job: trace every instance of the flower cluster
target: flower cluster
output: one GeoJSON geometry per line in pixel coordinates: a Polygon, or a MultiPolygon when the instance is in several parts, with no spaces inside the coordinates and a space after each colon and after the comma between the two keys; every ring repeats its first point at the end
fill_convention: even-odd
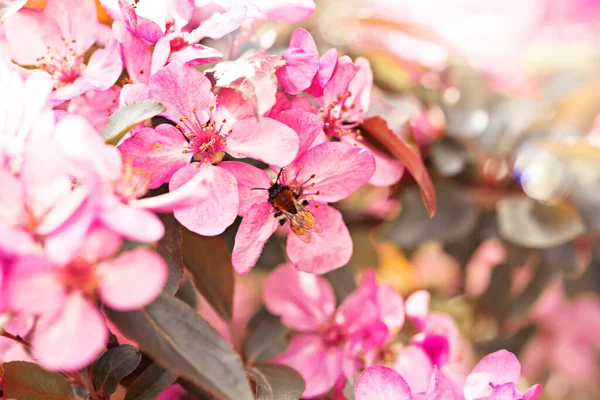
{"type": "MultiPolygon", "coordinates": [[[[393,286],[377,283],[374,270],[364,273],[358,287],[337,306],[334,289],[322,275],[347,265],[353,254],[353,241],[338,203],[368,184],[382,191],[400,182],[406,167],[423,190],[428,212],[435,213],[433,186],[419,153],[372,111],[373,72],[367,58],[343,56],[335,48],[321,53],[309,31],[297,27],[279,53],[256,41],[257,32],[274,21],[293,23],[308,19],[316,9],[313,0],[98,0],[47,0],[42,8],[24,8],[24,1],[0,1],[0,148],[0,360],[3,364],[0,382],[14,394],[11,378],[18,361],[46,369],[45,379],[58,379],[59,384],[40,384],[41,390],[59,390],[66,376],[69,390],[82,387],[90,399],[108,399],[125,375],[145,373],[152,368],[140,363],[140,350],[167,375],[156,394],[181,379],[162,395],[173,399],[197,385],[219,398],[242,400],[252,397],[248,375],[261,390],[256,368],[286,365],[300,374],[305,386],[297,395],[308,399],[331,394],[336,400],[347,397],[346,383],[356,379],[355,399],[493,399],[534,400],[541,390],[538,384],[522,394],[516,388],[521,366],[513,354],[503,350],[487,356],[472,371],[474,352],[450,316],[429,310],[430,292],[416,290],[405,301],[393,286]],[[240,323],[245,330],[249,317],[232,324],[234,271],[241,280],[256,264],[271,236],[285,237],[285,263],[269,273],[264,282],[264,307],[292,331],[287,349],[259,365],[237,353],[206,323],[206,319],[229,318],[218,330],[239,348],[244,335],[231,331],[240,323]],[[214,314],[194,312],[198,291],[215,310],[214,314]],[[232,227],[237,229],[229,249],[225,243],[209,241],[232,227]],[[185,254],[187,241],[206,244],[202,256],[185,254]],[[204,256],[216,265],[198,272],[197,259],[204,256]],[[221,244],[227,256],[210,258],[213,243],[221,244]],[[196,344],[190,332],[203,334],[207,343],[196,344]],[[124,354],[132,351],[125,342],[138,346],[129,360],[124,354]],[[204,353],[220,367],[204,364],[204,353]],[[107,13],[104,24],[97,19],[97,12],[107,13]]],[[[427,145],[440,135],[421,108],[407,123],[419,145],[427,145]]],[[[372,215],[388,214],[388,197],[372,215]]],[[[48,397],[71,398],[56,393],[47,392],[48,397]]]]}

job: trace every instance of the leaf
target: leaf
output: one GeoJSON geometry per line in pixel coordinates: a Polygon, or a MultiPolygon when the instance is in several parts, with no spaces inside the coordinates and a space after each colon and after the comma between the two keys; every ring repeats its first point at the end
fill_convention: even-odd
{"type": "Polygon", "coordinates": [[[258,365],[247,370],[249,374],[256,383],[257,387],[256,394],[257,400],[296,400],[300,398],[305,388],[305,383],[300,374],[291,368],[281,365],[258,365]]]}
{"type": "Polygon", "coordinates": [[[206,71],[206,74],[215,81],[215,85],[219,87],[228,88],[232,89],[239,93],[247,102],[251,104],[256,113],[256,117],[259,117],[272,108],[276,101],[276,95],[278,84],[277,78],[275,73],[277,69],[283,66],[285,62],[281,56],[271,55],[262,50],[249,56],[240,58],[234,61],[224,61],[219,63],[213,68],[206,71]]]}
{"type": "Polygon", "coordinates": [[[118,312],[107,308],[106,313],[122,333],[138,343],[143,351],[149,354],[154,361],[194,384],[200,386],[215,396],[233,400],[252,400],[252,393],[240,357],[222,337],[202,318],[186,304],[163,291],[156,300],[143,309],[129,312],[118,312]]]}
{"type": "Polygon", "coordinates": [[[233,310],[234,272],[231,261],[231,255],[224,240],[218,236],[209,237],[201,236],[181,227],[183,260],[184,264],[191,273],[197,290],[209,303],[219,315],[227,321],[231,321],[233,310]]]}
{"type": "Polygon", "coordinates": [[[141,355],[135,347],[130,345],[120,345],[120,346],[112,348],[103,353],[99,359],[95,361],[91,368],[91,373],[95,388],[99,394],[110,395],[115,391],[121,379],[133,372],[139,364],[141,360],[141,355]]]}
{"type": "Polygon", "coordinates": [[[250,364],[265,362],[282,353],[288,347],[288,341],[286,337],[289,329],[282,324],[278,317],[269,315],[256,324],[256,326],[250,335],[245,345],[245,358],[247,363],[250,364]]]}
{"type": "Polygon", "coordinates": [[[528,197],[506,197],[499,201],[496,207],[499,226],[501,235],[508,240],[529,248],[547,248],[562,244],[574,239],[585,232],[585,228],[578,213],[573,209],[563,204],[551,205],[543,205],[528,197]]]}
{"type": "Polygon", "coordinates": [[[142,372],[133,382],[130,386],[125,396],[124,400],[149,400],[157,398],[158,394],[174,383],[177,379],[177,375],[156,364],[152,364],[142,372]]]}
{"type": "Polygon", "coordinates": [[[15,13],[24,6],[27,1],[25,0],[0,0],[0,23],[4,22],[9,16],[15,13]]]}
{"type": "Polygon", "coordinates": [[[183,275],[182,244],[180,228],[179,224],[172,214],[158,214],[165,228],[165,233],[162,239],[158,242],[156,251],[166,262],[169,269],[169,274],[164,287],[165,291],[171,294],[175,294],[179,288],[183,275]]]}
{"type": "Polygon", "coordinates": [[[465,237],[475,228],[479,218],[479,210],[476,205],[458,185],[448,182],[441,182],[436,184],[436,190],[439,196],[440,203],[436,215],[429,219],[426,211],[421,204],[421,200],[416,187],[411,187],[404,191],[401,196],[402,210],[400,216],[394,221],[384,226],[382,233],[383,237],[393,241],[401,247],[414,247],[426,241],[439,241],[445,243],[450,243],[459,241],[465,237]]]}
{"type": "Polygon", "coordinates": [[[14,362],[3,363],[2,368],[4,371],[4,398],[11,399],[27,400],[60,399],[75,399],[71,386],[68,382],[61,374],[47,371],[35,364],[21,361],[12,361],[14,362]]]}
{"type": "Polygon", "coordinates": [[[373,138],[386,148],[397,158],[401,161],[411,174],[419,186],[421,191],[421,196],[429,214],[432,218],[436,211],[436,196],[432,181],[418,151],[413,149],[403,141],[387,126],[387,122],[379,116],[375,116],[365,120],[361,125],[361,130],[365,131],[373,138]]]}
{"type": "Polygon", "coordinates": [[[165,107],[160,103],[154,100],[142,100],[142,101],[131,103],[121,108],[111,115],[108,122],[101,135],[107,144],[116,145],[125,135],[129,130],[139,123],[144,121],[164,111],[165,107]]]}
{"type": "Polygon", "coordinates": [[[186,277],[180,287],[175,296],[187,304],[193,309],[196,309],[198,302],[198,295],[195,287],[192,281],[187,277],[186,277]]]}

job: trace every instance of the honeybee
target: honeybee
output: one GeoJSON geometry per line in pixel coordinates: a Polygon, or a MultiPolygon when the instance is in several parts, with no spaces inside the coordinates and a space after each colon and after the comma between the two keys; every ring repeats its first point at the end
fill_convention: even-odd
{"type": "Polygon", "coordinates": [[[289,185],[284,185],[279,182],[281,174],[284,170],[283,167],[279,172],[276,180],[268,189],[264,188],[254,188],[251,190],[267,190],[269,195],[268,202],[272,205],[275,210],[274,217],[278,218],[279,224],[283,226],[287,220],[292,231],[300,240],[308,244],[311,240],[310,232],[322,233],[322,227],[318,219],[305,207],[309,204],[307,199],[298,200],[304,191],[301,187],[297,193],[289,185]]]}

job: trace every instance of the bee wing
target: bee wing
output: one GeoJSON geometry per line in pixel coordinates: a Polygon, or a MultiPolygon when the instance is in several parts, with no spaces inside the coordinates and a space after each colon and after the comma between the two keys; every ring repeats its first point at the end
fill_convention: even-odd
{"type": "Polygon", "coordinates": [[[310,214],[310,218],[312,221],[312,229],[311,227],[312,232],[316,233],[320,233],[323,231],[321,223],[319,221],[314,214],[313,214],[308,210],[303,205],[298,202],[296,206],[298,213],[306,213],[310,214]]]}

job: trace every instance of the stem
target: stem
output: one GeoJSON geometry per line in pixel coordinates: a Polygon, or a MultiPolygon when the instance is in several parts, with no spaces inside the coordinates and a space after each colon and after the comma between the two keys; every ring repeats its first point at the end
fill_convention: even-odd
{"type": "Polygon", "coordinates": [[[3,337],[10,339],[19,343],[23,345],[28,348],[32,347],[31,346],[29,342],[22,338],[18,335],[14,335],[2,329],[1,332],[0,336],[3,337]]]}

